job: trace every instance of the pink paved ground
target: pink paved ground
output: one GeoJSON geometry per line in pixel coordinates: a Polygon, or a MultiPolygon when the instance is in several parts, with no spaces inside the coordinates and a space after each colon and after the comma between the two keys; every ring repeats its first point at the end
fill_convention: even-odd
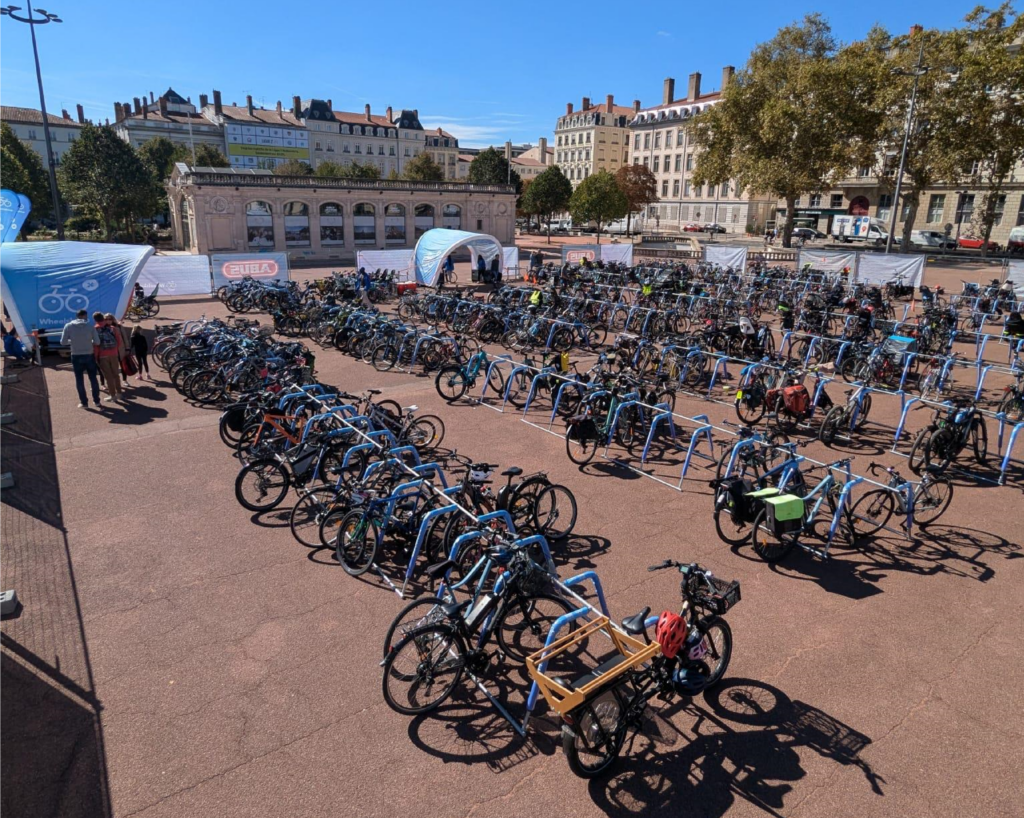
{"type": "MultiPolygon", "coordinates": [[[[499,463],[544,470],[574,490],[580,506],[578,533],[561,558],[563,575],[595,567],[617,615],[678,605],[676,579],[644,568],[666,557],[702,562],[721,576],[741,580],[744,600],[729,616],[736,638],[732,663],[721,693],[668,709],[656,709],[645,733],[628,745],[612,778],[589,784],[570,775],[551,722],[539,718],[522,742],[469,687],[433,718],[410,719],[391,712],[382,701],[377,663],[386,626],[403,603],[377,583],[352,580],[323,552],[296,545],[279,513],[255,516],[238,506],[231,491],[237,465],[217,436],[215,412],[189,407],[161,376],[136,390],[129,409],[78,410],[70,367],[61,362],[4,389],[5,404],[19,411],[17,425],[4,428],[4,467],[19,483],[4,494],[4,587],[17,587],[26,608],[3,626],[3,810],[6,815],[227,816],[394,816],[613,815],[962,816],[1020,816],[1024,726],[1020,640],[1023,502],[1020,487],[997,488],[960,480],[951,510],[929,538],[914,546],[895,538],[836,552],[828,563],[797,553],[773,570],[746,548],[731,550],[715,537],[705,479],[687,480],[682,493],[601,462],[578,471],[565,457],[563,442],[508,415],[441,402],[427,377],[380,373],[333,351],[319,356],[321,379],[353,391],[375,385],[390,397],[446,418],[446,445],[499,463]]],[[[168,302],[160,320],[217,313],[216,304],[168,302]]],[[[678,411],[732,418],[730,408],[686,399],[678,411]]],[[[900,459],[865,448],[854,464],[900,459]]],[[[513,672],[507,699],[520,708],[523,686],[513,672]]],[[[891,421],[892,407],[875,407],[891,421]]]]}

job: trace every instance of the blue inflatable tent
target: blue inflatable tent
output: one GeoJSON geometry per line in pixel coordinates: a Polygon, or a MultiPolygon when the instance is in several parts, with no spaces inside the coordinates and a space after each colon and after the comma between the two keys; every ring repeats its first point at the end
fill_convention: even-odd
{"type": "Polygon", "coordinates": [[[434,228],[425,232],[416,243],[414,254],[415,269],[418,283],[428,286],[434,286],[440,274],[441,267],[446,257],[459,248],[466,247],[470,249],[474,263],[478,255],[483,255],[488,264],[496,256],[502,256],[502,247],[499,241],[490,235],[442,228],[434,228]]]}

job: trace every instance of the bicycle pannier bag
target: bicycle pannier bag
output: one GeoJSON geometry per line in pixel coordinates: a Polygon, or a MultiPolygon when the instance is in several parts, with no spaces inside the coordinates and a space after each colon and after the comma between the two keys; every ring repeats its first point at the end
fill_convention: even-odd
{"type": "Polygon", "coordinates": [[[318,447],[308,446],[301,450],[292,461],[292,470],[297,479],[303,479],[314,466],[317,460],[319,452],[318,447]]]}
{"type": "Polygon", "coordinates": [[[810,405],[810,397],[806,387],[801,384],[797,384],[786,388],[782,390],[784,403],[788,411],[795,415],[803,415],[808,412],[810,405]]]}
{"type": "Polygon", "coordinates": [[[765,499],[766,509],[766,525],[776,536],[797,531],[802,527],[804,510],[804,502],[801,497],[790,494],[783,494],[765,499]]]}
{"type": "Polygon", "coordinates": [[[719,493],[715,503],[727,506],[730,510],[734,518],[742,522],[752,523],[763,506],[763,500],[752,496],[754,492],[754,484],[748,479],[737,476],[730,476],[721,481],[719,485],[719,493]]]}
{"type": "Polygon", "coordinates": [[[598,430],[596,424],[592,418],[585,414],[581,414],[569,418],[567,422],[568,427],[567,434],[570,439],[575,440],[589,440],[598,438],[598,430]]]}

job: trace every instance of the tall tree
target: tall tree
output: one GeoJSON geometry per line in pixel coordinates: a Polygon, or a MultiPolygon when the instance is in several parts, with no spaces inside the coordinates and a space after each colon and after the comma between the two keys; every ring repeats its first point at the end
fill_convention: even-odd
{"type": "Polygon", "coordinates": [[[503,185],[511,183],[515,187],[518,196],[522,191],[522,179],[514,169],[510,170],[509,163],[502,154],[493,148],[487,148],[479,153],[470,163],[468,179],[470,183],[484,185],[503,185]]]}
{"type": "Polygon", "coordinates": [[[0,180],[5,187],[28,197],[32,203],[31,215],[34,219],[50,215],[53,211],[48,175],[39,156],[27,145],[18,138],[8,124],[2,123],[0,127],[0,180]]]}
{"type": "Polygon", "coordinates": [[[169,178],[174,166],[177,146],[164,136],[158,136],[148,140],[138,148],[138,152],[143,161],[147,163],[158,179],[163,180],[169,178]]]}
{"type": "Polygon", "coordinates": [[[126,232],[131,232],[136,219],[150,216],[160,207],[159,194],[151,171],[131,146],[118,137],[112,127],[87,124],[81,130],[79,137],[64,154],[58,172],[64,199],[71,204],[94,212],[102,221],[106,236],[110,238],[112,225],[117,221],[122,221],[126,232]]]}
{"type": "MultiPolygon", "coordinates": [[[[226,156],[215,146],[207,143],[196,143],[194,167],[229,167],[230,163],[226,156]]],[[[175,147],[173,162],[180,162],[192,166],[193,162],[191,144],[178,144],[175,147]]]]}
{"type": "Polygon", "coordinates": [[[523,208],[528,213],[547,216],[547,239],[550,244],[550,223],[554,213],[563,211],[568,208],[573,192],[571,183],[564,175],[559,167],[555,165],[548,168],[532,180],[522,192],[523,208]]]}
{"type": "Polygon", "coordinates": [[[625,195],[628,203],[629,210],[627,216],[627,236],[630,231],[632,214],[641,210],[649,204],[657,200],[657,181],[652,171],[645,165],[632,164],[621,167],[615,175],[617,183],[625,195]]]}
{"type": "Polygon", "coordinates": [[[629,206],[627,198],[618,185],[614,176],[607,171],[600,171],[584,179],[572,194],[569,204],[569,209],[574,222],[581,224],[593,221],[597,224],[597,240],[599,244],[602,225],[610,221],[621,218],[627,214],[629,206]]]}
{"type": "Polygon", "coordinates": [[[423,152],[406,163],[402,176],[405,180],[427,182],[444,180],[444,169],[436,163],[429,153],[423,152]]]}
{"type": "Polygon", "coordinates": [[[308,163],[293,159],[282,163],[278,164],[274,170],[274,175],[285,176],[309,176],[314,174],[312,166],[308,163]]]}
{"type": "Polygon", "coordinates": [[[314,175],[327,178],[358,179],[368,179],[373,180],[380,179],[381,174],[379,168],[371,163],[362,164],[355,162],[345,165],[329,161],[321,163],[317,168],[314,175]]]}
{"type": "Polygon", "coordinates": [[[871,162],[877,128],[870,92],[875,76],[861,77],[849,70],[851,61],[839,60],[839,48],[825,19],[814,13],[799,23],[784,27],[770,41],[756,46],[746,65],[724,89],[720,100],[686,125],[698,150],[693,184],[719,184],[734,178],[739,187],[786,201],[787,217],[782,243],[789,247],[796,199],[802,195],[827,188],[864,162],[871,162]]]}

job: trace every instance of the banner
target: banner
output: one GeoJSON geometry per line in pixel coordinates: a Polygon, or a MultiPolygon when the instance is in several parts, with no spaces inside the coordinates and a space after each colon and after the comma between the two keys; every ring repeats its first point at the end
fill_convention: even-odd
{"type": "Polygon", "coordinates": [[[289,281],[288,253],[277,253],[257,253],[215,254],[210,257],[212,269],[214,289],[248,278],[265,281],[275,280],[280,281],[289,281]]]}
{"type": "Polygon", "coordinates": [[[408,282],[414,280],[414,249],[403,249],[399,250],[357,250],[356,261],[357,268],[364,268],[371,274],[378,270],[396,270],[396,282],[408,282]]]}
{"type": "Polygon", "coordinates": [[[517,246],[502,247],[503,258],[502,265],[502,273],[503,281],[517,280],[523,277],[519,259],[519,250],[517,246]]]}
{"type": "Polygon", "coordinates": [[[734,271],[745,272],[747,259],[747,248],[734,246],[711,244],[705,244],[704,249],[704,258],[706,262],[733,269],[734,271]]]}
{"type": "Polygon", "coordinates": [[[895,254],[871,253],[858,253],[856,281],[860,283],[880,285],[898,279],[903,285],[919,287],[922,280],[926,259],[925,255],[910,256],[895,254]]]}
{"type": "Polygon", "coordinates": [[[31,201],[25,196],[3,188],[0,192],[0,242],[11,242],[15,241],[31,209],[31,201]]]}
{"type": "Polygon", "coordinates": [[[4,244],[0,256],[3,300],[23,340],[34,330],[58,332],[80,311],[111,313],[121,318],[127,309],[138,274],[154,251],[152,247],[86,242],[21,242],[4,244]]]}
{"type": "Polygon", "coordinates": [[[801,249],[798,254],[798,269],[802,269],[809,264],[812,269],[827,272],[840,272],[845,269],[849,269],[852,277],[856,273],[858,252],[850,250],[801,249]]]}
{"type": "Polygon", "coordinates": [[[1014,290],[1018,299],[1024,298],[1024,260],[1018,259],[1008,261],[1007,275],[1004,280],[1008,280],[1014,283],[1014,290]]]}
{"type": "Polygon", "coordinates": [[[212,290],[209,257],[205,255],[186,255],[164,256],[155,255],[149,258],[139,274],[138,281],[142,286],[147,296],[152,295],[157,292],[159,296],[173,296],[210,294],[212,290]]]}
{"type": "Polygon", "coordinates": [[[562,253],[562,262],[577,265],[581,264],[584,259],[590,260],[592,262],[597,261],[600,257],[601,248],[597,245],[563,245],[561,249],[562,253]]]}
{"type": "Polygon", "coordinates": [[[626,266],[632,266],[633,262],[633,243],[624,243],[622,244],[615,244],[603,245],[601,248],[600,259],[606,263],[614,263],[626,266]]]}

